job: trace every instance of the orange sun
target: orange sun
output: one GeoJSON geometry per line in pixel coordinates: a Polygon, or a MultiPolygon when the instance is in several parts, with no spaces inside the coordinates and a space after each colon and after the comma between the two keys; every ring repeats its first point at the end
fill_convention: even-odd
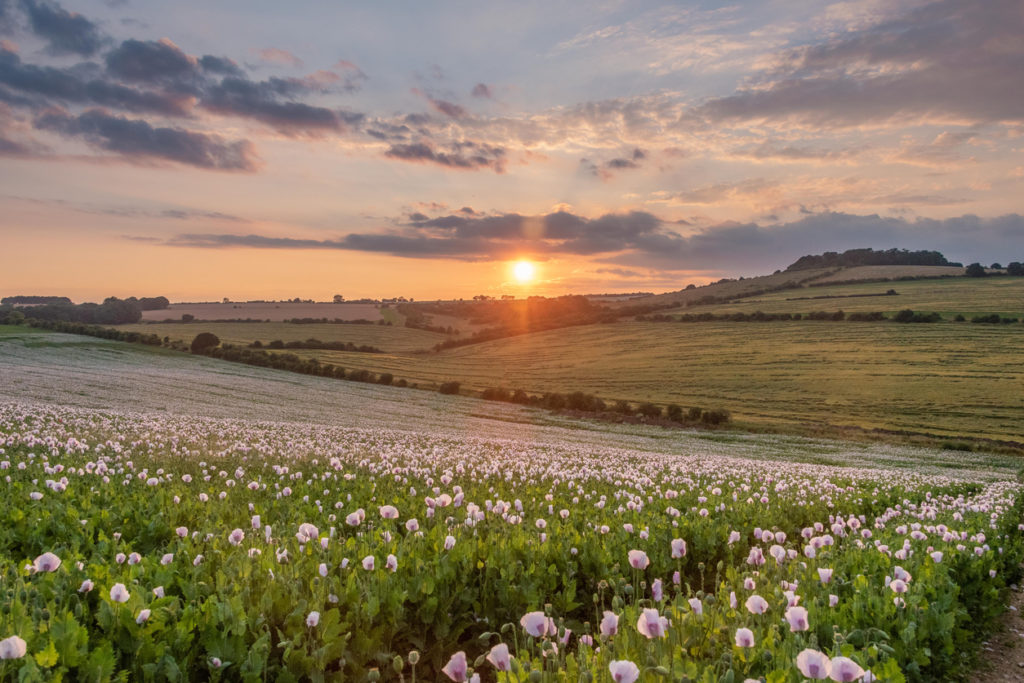
{"type": "Polygon", "coordinates": [[[532,281],[535,277],[535,267],[533,263],[529,261],[522,260],[517,262],[513,265],[513,274],[517,282],[524,284],[532,281]]]}

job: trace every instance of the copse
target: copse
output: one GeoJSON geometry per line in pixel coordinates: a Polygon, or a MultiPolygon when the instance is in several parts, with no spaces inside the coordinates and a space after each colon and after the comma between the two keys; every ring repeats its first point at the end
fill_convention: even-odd
{"type": "Polygon", "coordinates": [[[220,344],[220,339],[212,333],[208,332],[202,332],[195,337],[192,342],[190,347],[192,354],[207,354],[211,350],[220,344]]]}

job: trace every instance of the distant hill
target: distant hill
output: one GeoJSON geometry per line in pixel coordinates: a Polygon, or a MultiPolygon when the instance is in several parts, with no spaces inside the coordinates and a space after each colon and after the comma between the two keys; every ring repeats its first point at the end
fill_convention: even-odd
{"type": "Polygon", "coordinates": [[[949,262],[941,252],[928,250],[910,251],[903,249],[874,250],[870,248],[849,249],[842,253],[828,252],[818,255],[805,255],[786,268],[787,272],[823,268],[868,266],[962,266],[962,264],[949,262]]]}

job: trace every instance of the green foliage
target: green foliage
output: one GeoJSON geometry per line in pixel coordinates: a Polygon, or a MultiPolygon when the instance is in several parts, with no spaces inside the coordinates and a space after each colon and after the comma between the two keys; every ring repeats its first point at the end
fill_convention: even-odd
{"type": "Polygon", "coordinates": [[[209,332],[201,332],[191,341],[190,349],[193,354],[202,354],[209,353],[212,349],[220,344],[220,339],[215,335],[209,332]]]}

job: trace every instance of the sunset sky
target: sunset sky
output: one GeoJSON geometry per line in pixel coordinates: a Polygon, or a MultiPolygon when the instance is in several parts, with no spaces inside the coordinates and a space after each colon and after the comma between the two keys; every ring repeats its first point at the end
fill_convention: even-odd
{"type": "Polygon", "coordinates": [[[785,0],[735,3],[563,2],[189,2],[0,0],[0,294],[54,294],[91,302],[107,296],[168,296],[172,301],[405,296],[427,298],[679,289],[689,283],[773,272],[804,254],[859,247],[933,249],[963,263],[1024,260],[1024,4],[1020,0],[850,1],[785,0]],[[535,279],[523,285],[512,276],[515,260],[535,261],[535,279]]]}

